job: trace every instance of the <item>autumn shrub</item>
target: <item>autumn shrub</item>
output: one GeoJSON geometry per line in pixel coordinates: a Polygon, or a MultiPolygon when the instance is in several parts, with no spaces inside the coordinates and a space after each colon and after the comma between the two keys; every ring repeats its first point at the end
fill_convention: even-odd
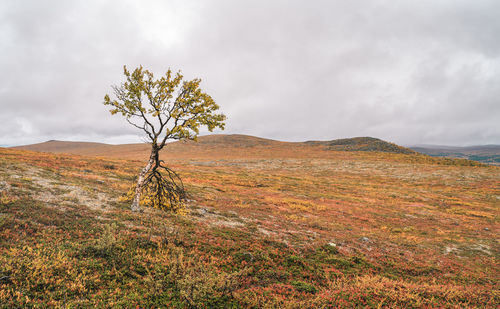
{"type": "Polygon", "coordinates": [[[287,282],[291,275],[289,272],[284,269],[263,269],[255,273],[256,280],[257,278],[259,283],[259,284],[264,285],[263,286],[275,283],[282,283],[287,282]]]}
{"type": "Polygon", "coordinates": [[[103,168],[109,170],[115,170],[116,168],[117,167],[113,164],[103,164],[103,168]]]}
{"type": "Polygon", "coordinates": [[[5,229],[3,228],[11,227],[13,226],[15,222],[13,216],[9,214],[0,214],[0,230],[5,229]]]}
{"type": "Polygon", "coordinates": [[[317,292],[317,288],[313,285],[305,282],[299,281],[292,281],[291,283],[295,288],[296,290],[300,292],[304,292],[313,294],[317,292]]]}
{"type": "Polygon", "coordinates": [[[187,267],[183,265],[181,273],[174,274],[174,279],[177,279],[176,284],[182,298],[191,306],[199,306],[203,304],[210,307],[216,307],[225,303],[231,303],[236,304],[232,293],[241,286],[241,277],[248,273],[250,269],[245,269],[232,273],[218,272],[216,268],[206,269],[203,267],[187,267]]]}
{"type": "Polygon", "coordinates": [[[114,223],[110,224],[103,225],[103,231],[99,238],[92,244],[88,245],[83,248],[82,253],[85,256],[98,257],[105,258],[109,258],[118,250],[117,245],[118,241],[116,235],[117,229],[117,225],[114,223]]]}
{"type": "Polygon", "coordinates": [[[333,254],[335,255],[339,253],[338,248],[333,244],[329,243],[324,245],[320,247],[319,246],[319,251],[328,254],[333,254]]]}
{"type": "Polygon", "coordinates": [[[11,203],[16,201],[18,198],[9,194],[5,191],[1,191],[0,194],[0,205],[6,205],[11,204],[11,203]]]}

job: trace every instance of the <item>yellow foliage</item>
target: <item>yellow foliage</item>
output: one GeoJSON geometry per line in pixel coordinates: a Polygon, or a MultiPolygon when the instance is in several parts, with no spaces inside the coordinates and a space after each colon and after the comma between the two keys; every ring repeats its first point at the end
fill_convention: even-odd
{"type": "MultiPolygon", "coordinates": [[[[152,188],[148,186],[144,186],[142,192],[141,191],[140,205],[153,208],[172,211],[177,214],[184,215],[187,213],[185,203],[181,201],[175,204],[170,203],[170,199],[168,195],[164,192],[162,192],[161,204],[156,195],[156,192],[152,188]]],[[[119,198],[119,202],[132,202],[135,196],[135,192],[136,184],[130,187],[127,193],[119,198]]],[[[173,196],[173,201],[178,201],[180,200],[178,196],[173,196]]]]}
{"type": "Polygon", "coordinates": [[[447,210],[447,211],[454,214],[458,214],[470,216],[488,218],[492,219],[496,217],[495,216],[494,214],[482,211],[474,210],[470,210],[462,208],[457,207],[453,207],[447,210]]]}
{"type": "Polygon", "coordinates": [[[272,198],[266,197],[265,200],[271,203],[282,204],[286,204],[289,208],[293,210],[306,211],[312,211],[325,210],[326,206],[318,204],[308,200],[305,200],[293,198],[281,198],[283,199],[272,198]]]}
{"type": "Polygon", "coordinates": [[[2,192],[0,192],[0,204],[2,205],[6,205],[16,201],[18,198],[9,195],[4,191],[2,192]]]}

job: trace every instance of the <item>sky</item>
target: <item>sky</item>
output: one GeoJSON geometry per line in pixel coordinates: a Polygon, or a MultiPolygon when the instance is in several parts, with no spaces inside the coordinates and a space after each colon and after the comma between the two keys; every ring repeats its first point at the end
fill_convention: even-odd
{"type": "Polygon", "coordinates": [[[215,133],[244,134],[287,141],[326,140],[359,136],[372,136],[403,145],[431,144],[448,145],[500,144],[500,1],[425,0],[413,1],[345,0],[311,1],[277,0],[123,1],[47,1],[1,0],[0,8],[0,145],[22,145],[55,139],[117,143],[143,142],[143,133],[130,125],[119,115],[112,116],[102,103],[104,95],[113,93],[111,86],[123,83],[123,64],[132,69],[140,65],[160,76],[170,68],[175,71],[181,70],[186,79],[202,78],[201,87],[214,98],[227,118],[225,131],[215,133]]]}

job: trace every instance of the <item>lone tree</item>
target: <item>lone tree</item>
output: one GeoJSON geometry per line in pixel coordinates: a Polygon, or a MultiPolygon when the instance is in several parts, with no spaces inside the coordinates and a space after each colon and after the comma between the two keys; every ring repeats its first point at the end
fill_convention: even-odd
{"type": "Polygon", "coordinates": [[[153,73],[140,66],[130,73],[124,65],[124,74],[127,80],[119,86],[113,86],[115,99],[106,94],[104,98],[104,105],[109,105],[111,114],[121,113],[131,125],[145,132],[147,141],[151,146],[151,152],[147,165],[140,171],[135,188],[131,192],[130,196],[132,200],[131,211],[140,211],[140,204],[166,210],[179,211],[186,197],[186,193],[182,181],[176,172],[165,166],[159,155],[159,151],[164,148],[168,139],[179,140],[196,140],[201,126],[206,126],[211,133],[216,128],[224,129],[224,121],[226,117],[222,114],[217,113],[219,107],[212,98],[199,87],[201,80],[197,78],[189,81],[183,81],[183,76],[180,71],[174,74],[169,68],[165,75],[155,80],[153,73]]]}

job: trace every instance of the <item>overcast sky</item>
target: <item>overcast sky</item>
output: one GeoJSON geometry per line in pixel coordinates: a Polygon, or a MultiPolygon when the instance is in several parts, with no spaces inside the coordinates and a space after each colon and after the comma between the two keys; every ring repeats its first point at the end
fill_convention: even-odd
{"type": "Polygon", "coordinates": [[[45,141],[51,139],[96,141],[113,143],[140,142],[142,134],[118,115],[111,116],[102,102],[104,94],[112,92],[111,85],[121,83],[123,64],[133,69],[140,64],[160,75],[170,68],[182,71],[187,79],[202,77],[202,87],[214,98],[228,118],[225,133],[238,133],[289,141],[324,140],[358,136],[372,136],[405,145],[424,144],[462,145],[500,143],[500,0],[400,1],[353,0],[339,1],[270,1],[166,1],[41,1],[1,0],[0,8],[0,145],[18,145],[45,141]]]}

